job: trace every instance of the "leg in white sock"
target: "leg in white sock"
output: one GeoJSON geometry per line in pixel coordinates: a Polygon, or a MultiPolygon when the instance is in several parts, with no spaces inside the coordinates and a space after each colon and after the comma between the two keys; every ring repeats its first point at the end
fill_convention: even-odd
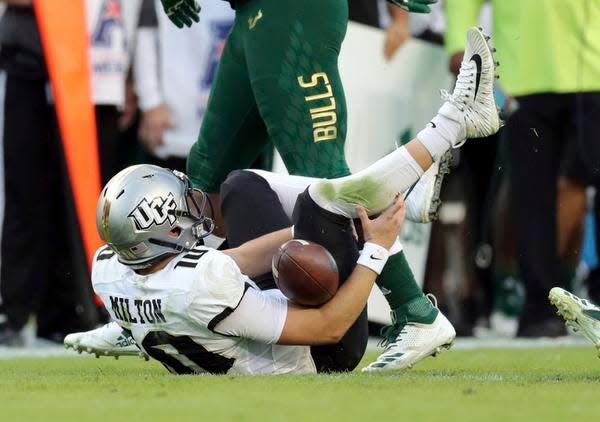
{"type": "Polygon", "coordinates": [[[437,160],[463,135],[460,123],[438,114],[426,128],[419,133],[418,138],[379,160],[359,173],[338,179],[318,181],[310,185],[309,192],[314,201],[323,208],[335,213],[351,218],[357,218],[356,204],[364,207],[370,215],[379,213],[392,203],[396,195],[405,193],[431,165],[433,160],[437,160]]]}
{"type": "Polygon", "coordinates": [[[427,127],[418,134],[418,139],[414,139],[405,146],[389,154],[360,172],[346,177],[328,180],[297,176],[282,175],[264,171],[251,170],[265,179],[277,194],[287,215],[291,217],[297,196],[310,184],[309,195],[322,208],[349,218],[357,218],[356,205],[362,205],[370,215],[379,213],[392,203],[397,194],[403,194],[415,183],[434,160],[438,160],[453,144],[459,138],[463,136],[460,123],[438,114],[427,127]]]}
{"type": "Polygon", "coordinates": [[[312,184],[309,188],[309,192],[313,200],[321,207],[332,212],[351,218],[356,218],[357,214],[355,210],[356,205],[362,205],[370,215],[380,212],[392,202],[398,193],[403,193],[413,184],[417,181],[423,172],[422,168],[408,151],[406,147],[401,147],[360,172],[353,175],[337,179],[327,180],[320,180],[312,184]]]}

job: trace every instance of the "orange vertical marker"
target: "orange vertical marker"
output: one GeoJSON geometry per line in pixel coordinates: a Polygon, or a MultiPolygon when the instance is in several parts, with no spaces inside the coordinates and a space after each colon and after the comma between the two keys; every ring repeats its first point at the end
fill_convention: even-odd
{"type": "Polygon", "coordinates": [[[85,0],[33,0],[56,105],[56,110],[72,189],[83,241],[90,268],[95,251],[102,244],[95,227],[95,207],[101,189],[96,124],[91,92],[88,41],[85,4],[85,0]]]}

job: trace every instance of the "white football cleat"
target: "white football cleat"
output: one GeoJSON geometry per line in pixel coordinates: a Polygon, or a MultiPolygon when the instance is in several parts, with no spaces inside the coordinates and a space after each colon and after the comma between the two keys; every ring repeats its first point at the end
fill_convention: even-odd
{"type": "Polygon", "coordinates": [[[549,297],[550,302],[557,308],[558,314],[563,317],[567,325],[578,331],[594,344],[600,357],[600,308],[587,300],[578,297],[562,288],[555,287],[550,290],[549,297]]]}
{"type": "Polygon", "coordinates": [[[119,356],[138,356],[143,357],[148,361],[148,356],[139,349],[135,341],[127,331],[122,328],[115,322],[111,322],[99,328],[85,332],[75,333],[67,335],[64,340],[64,344],[67,349],[71,348],[79,353],[86,352],[91,354],[95,354],[98,359],[101,356],[114,356],[117,360],[119,356]]]}
{"type": "Polygon", "coordinates": [[[379,356],[375,362],[362,369],[363,372],[373,372],[399,370],[412,368],[416,364],[428,356],[434,356],[451,347],[456,336],[456,333],[452,325],[440,311],[438,315],[432,324],[407,323],[401,330],[395,340],[387,345],[383,353],[379,356]]]}
{"type": "Polygon", "coordinates": [[[473,27],[467,31],[467,40],[464,55],[453,93],[442,90],[442,98],[445,102],[439,110],[440,114],[463,125],[460,137],[453,146],[460,147],[467,139],[487,137],[496,133],[502,125],[494,98],[494,81],[496,77],[496,66],[500,65],[495,60],[493,54],[495,50],[488,44],[490,37],[483,34],[481,29],[473,27]]]}
{"type": "Polygon", "coordinates": [[[429,223],[438,219],[441,203],[440,196],[442,184],[445,176],[450,173],[450,167],[452,159],[452,151],[447,151],[441,158],[439,162],[434,162],[423,174],[415,185],[410,189],[405,197],[406,211],[406,218],[410,221],[418,223],[429,223]]]}

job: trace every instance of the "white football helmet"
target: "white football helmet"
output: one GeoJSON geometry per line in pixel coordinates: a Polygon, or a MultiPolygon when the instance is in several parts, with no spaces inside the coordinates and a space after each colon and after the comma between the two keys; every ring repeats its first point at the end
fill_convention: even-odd
{"type": "Polygon", "coordinates": [[[137,269],[146,268],[167,256],[191,249],[199,240],[209,235],[214,229],[214,221],[205,215],[206,205],[210,207],[212,216],[212,206],[205,193],[193,187],[187,176],[182,173],[152,165],[135,165],[122,170],[109,181],[101,193],[98,203],[96,217],[97,229],[102,239],[118,256],[119,262],[137,269]]]}

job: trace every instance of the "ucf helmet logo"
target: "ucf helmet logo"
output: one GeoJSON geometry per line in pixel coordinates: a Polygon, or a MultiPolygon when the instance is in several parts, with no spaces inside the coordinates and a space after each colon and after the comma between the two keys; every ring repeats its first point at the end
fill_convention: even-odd
{"type": "Polygon", "coordinates": [[[145,197],[128,216],[133,222],[137,230],[145,230],[154,225],[161,225],[168,221],[172,227],[177,219],[174,212],[177,208],[176,202],[172,193],[170,193],[166,198],[160,197],[156,197],[150,201],[145,197]]]}

